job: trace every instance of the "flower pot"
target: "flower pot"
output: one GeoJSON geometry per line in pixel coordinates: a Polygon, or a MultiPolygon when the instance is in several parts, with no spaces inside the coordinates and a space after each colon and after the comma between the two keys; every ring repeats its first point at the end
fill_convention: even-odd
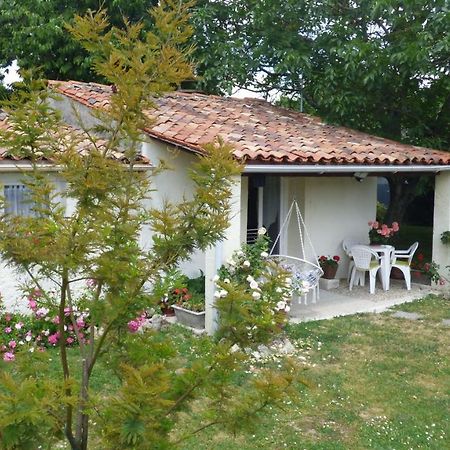
{"type": "Polygon", "coordinates": [[[205,311],[200,312],[196,312],[189,310],[183,308],[177,305],[173,305],[173,309],[175,310],[175,315],[179,323],[183,325],[198,329],[205,329],[205,311]]]}
{"type": "Polygon", "coordinates": [[[411,276],[414,283],[426,285],[431,285],[431,282],[430,277],[423,273],[422,271],[418,270],[411,270],[411,276]]]}
{"type": "Polygon", "coordinates": [[[175,315],[175,311],[172,306],[168,306],[165,304],[161,304],[160,306],[162,315],[172,317],[175,315]]]}
{"type": "Polygon", "coordinates": [[[324,273],[322,276],[322,278],[327,279],[334,279],[336,275],[338,267],[337,265],[334,266],[330,265],[321,266],[324,273]]]}

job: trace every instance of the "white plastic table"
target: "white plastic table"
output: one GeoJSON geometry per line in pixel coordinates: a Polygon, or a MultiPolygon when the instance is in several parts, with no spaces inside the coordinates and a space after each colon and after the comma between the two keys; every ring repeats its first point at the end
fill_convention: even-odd
{"type": "Polygon", "coordinates": [[[396,249],[390,245],[370,245],[368,247],[379,254],[381,259],[380,261],[381,265],[380,271],[381,273],[381,278],[383,289],[385,291],[389,290],[390,284],[390,280],[391,258],[392,253],[396,249]]]}

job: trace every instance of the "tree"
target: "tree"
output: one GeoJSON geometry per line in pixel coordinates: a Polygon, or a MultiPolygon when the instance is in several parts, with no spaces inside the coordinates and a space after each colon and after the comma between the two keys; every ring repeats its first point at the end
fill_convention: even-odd
{"type": "Polygon", "coordinates": [[[16,59],[20,68],[28,70],[41,67],[44,78],[62,80],[73,79],[83,81],[104,81],[99,74],[92,70],[91,65],[92,59],[80,43],[72,39],[65,27],[65,23],[71,21],[75,14],[82,15],[86,14],[88,10],[97,10],[100,4],[107,8],[111,24],[116,26],[123,27],[123,17],[127,17],[130,23],[144,22],[148,30],[153,26],[152,18],[146,13],[148,8],[158,3],[152,0],[108,0],[101,2],[97,0],[83,0],[75,2],[64,0],[0,0],[0,67],[7,67],[16,59]]]}
{"type": "MultiPolygon", "coordinates": [[[[206,0],[199,3],[194,19],[196,29],[195,38],[198,50],[199,72],[203,78],[203,88],[213,92],[229,92],[235,87],[243,87],[266,95],[278,93],[285,105],[297,108],[301,102],[304,111],[318,115],[331,122],[412,144],[444,149],[450,148],[450,41],[448,33],[450,14],[446,0],[418,0],[400,3],[390,0],[349,1],[333,0],[322,2],[303,0],[289,0],[281,3],[271,0],[254,0],[219,2],[206,0]]],[[[400,193],[399,198],[404,198],[405,178],[393,175],[389,178],[392,192],[400,193]]]]}
{"type": "MultiPolygon", "coordinates": [[[[142,24],[127,24],[121,29],[110,27],[104,12],[77,17],[69,30],[93,56],[94,71],[100,76],[108,79],[116,86],[108,109],[95,112],[96,124],[90,127],[80,122],[81,132],[62,125],[60,114],[48,102],[53,95],[40,80],[27,76],[7,104],[10,128],[2,134],[2,144],[12,156],[23,156],[31,162],[31,171],[23,174],[35,215],[29,216],[3,215],[0,222],[0,255],[10,264],[28,275],[31,281],[26,287],[32,308],[39,306],[56,311],[57,333],[51,336],[60,358],[61,377],[51,371],[48,359],[37,352],[18,354],[16,365],[0,373],[0,440],[2,449],[34,449],[40,446],[51,448],[64,437],[74,450],[88,449],[90,427],[94,427],[100,448],[164,449],[174,445],[169,438],[181,410],[189,410],[190,403],[199,398],[207,399],[200,426],[193,433],[217,424],[234,432],[250,425],[263,407],[279,402],[298,379],[298,369],[287,360],[284,371],[264,370],[244,381],[235,376],[249,356],[234,344],[243,344],[233,336],[247,337],[249,320],[225,330],[220,341],[204,337],[192,341],[194,360],[190,363],[183,358],[170,334],[151,331],[141,334],[127,333],[144,311],[161,301],[157,288],[165,273],[191,254],[195,248],[204,249],[222,237],[229,220],[232,177],[240,172],[228,146],[221,141],[205,146],[204,153],[192,169],[191,176],[196,188],[193,197],[176,204],[168,202],[159,210],[147,204],[151,185],[146,173],[135,170],[142,130],[148,121],[143,111],[152,107],[151,98],[171,88],[191,74],[188,40],[191,34],[187,13],[190,4],[162,1],[151,13],[156,27],[141,40],[142,24]],[[94,393],[91,387],[92,376],[100,359],[107,360],[117,376],[119,386],[112,392],[94,393]],[[61,168],[59,175],[65,183],[63,191],[57,192],[51,178],[38,167],[43,159],[52,161],[61,168]],[[152,249],[146,251],[139,246],[139,237],[143,224],[151,224],[154,233],[152,249]],[[67,332],[70,326],[75,331],[79,345],[79,358],[68,358],[67,332]],[[75,211],[68,218],[59,196],[75,200],[75,211]],[[126,164],[113,158],[119,148],[124,153],[126,164]],[[78,284],[87,282],[89,287],[83,290],[78,284]]],[[[263,320],[265,340],[275,335],[280,324],[266,308],[263,320]]],[[[230,288],[230,296],[242,297],[238,286],[230,288]]],[[[257,343],[244,341],[250,347],[257,343]]]]}

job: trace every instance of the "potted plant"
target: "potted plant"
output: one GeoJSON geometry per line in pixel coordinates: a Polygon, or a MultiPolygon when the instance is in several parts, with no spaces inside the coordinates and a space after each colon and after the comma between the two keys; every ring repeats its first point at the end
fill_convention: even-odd
{"type": "Polygon", "coordinates": [[[183,288],[180,293],[177,301],[173,306],[177,320],[180,323],[187,326],[198,329],[205,329],[205,303],[204,296],[198,293],[190,293],[187,288],[183,288]]]}
{"type": "Polygon", "coordinates": [[[370,228],[369,233],[370,245],[388,245],[391,239],[399,230],[399,225],[397,222],[393,222],[390,228],[387,224],[383,224],[377,221],[369,221],[368,224],[370,228]]]}
{"type": "Polygon", "coordinates": [[[321,267],[324,273],[321,278],[328,279],[334,279],[338,268],[338,264],[341,258],[337,255],[332,256],[334,257],[326,256],[323,255],[319,257],[319,264],[321,267]]]}

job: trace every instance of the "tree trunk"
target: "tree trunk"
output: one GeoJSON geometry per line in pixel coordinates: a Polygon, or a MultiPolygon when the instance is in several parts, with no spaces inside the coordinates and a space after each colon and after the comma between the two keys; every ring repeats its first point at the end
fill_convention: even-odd
{"type": "Polygon", "coordinates": [[[410,177],[399,174],[393,174],[386,177],[388,181],[390,190],[390,203],[383,223],[390,224],[395,221],[401,223],[409,205],[413,201],[416,196],[416,187],[420,177],[410,177]]]}

